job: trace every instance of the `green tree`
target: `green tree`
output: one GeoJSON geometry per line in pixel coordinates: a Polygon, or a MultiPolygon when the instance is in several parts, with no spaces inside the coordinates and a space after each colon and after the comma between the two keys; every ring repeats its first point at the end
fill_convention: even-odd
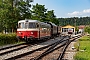
{"type": "Polygon", "coordinates": [[[47,11],[46,16],[46,21],[49,21],[54,23],[58,25],[59,25],[59,22],[54,13],[54,10],[50,10],[52,11],[47,11]]]}
{"type": "Polygon", "coordinates": [[[90,35],[90,26],[86,26],[88,27],[85,27],[85,32],[88,32],[90,35]]]}
{"type": "Polygon", "coordinates": [[[46,8],[45,10],[45,5],[41,5],[37,3],[36,5],[33,5],[32,10],[32,19],[36,20],[45,21],[45,13],[47,10],[46,8]]]}
{"type": "Polygon", "coordinates": [[[34,1],[32,0],[0,0],[0,22],[1,24],[0,25],[2,25],[2,31],[4,28],[11,29],[12,29],[12,32],[16,27],[18,19],[19,20],[27,18],[31,18],[31,14],[30,9],[31,5],[30,2],[34,1]]]}
{"type": "Polygon", "coordinates": [[[81,18],[77,17],[73,17],[69,18],[58,18],[59,21],[61,26],[67,25],[67,24],[75,26],[76,24],[76,26],[83,25],[89,25],[90,23],[90,17],[79,17],[81,18]],[[76,21],[75,22],[75,20],[76,20],[76,21]]]}

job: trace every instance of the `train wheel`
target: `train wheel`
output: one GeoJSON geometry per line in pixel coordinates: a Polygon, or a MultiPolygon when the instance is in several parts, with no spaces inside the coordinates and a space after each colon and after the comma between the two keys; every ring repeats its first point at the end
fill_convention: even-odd
{"type": "Polygon", "coordinates": [[[30,42],[28,38],[25,36],[24,38],[26,43],[29,43],[30,42]]]}
{"type": "Polygon", "coordinates": [[[27,44],[28,43],[30,42],[28,38],[25,40],[27,44]]]}

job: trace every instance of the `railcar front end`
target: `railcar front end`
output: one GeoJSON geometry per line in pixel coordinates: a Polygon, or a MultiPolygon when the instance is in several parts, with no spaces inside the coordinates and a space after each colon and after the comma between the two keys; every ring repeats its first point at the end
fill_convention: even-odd
{"type": "Polygon", "coordinates": [[[33,39],[38,38],[38,29],[17,29],[17,36],[21,39],[27,39],[25,38],[33,39]]]}
{"type": "Polygon", "coordinates": [[[19,21],[18,24],[17,35],[18,40],[19,39],[26,40],[24,41],[29,42],[31,40],[38,39],[39,37],[39,31],[38,24],[34,21],[27,21],[29,20],[25,21],[27,20],[21,20],[23,21],[19,21]]]}

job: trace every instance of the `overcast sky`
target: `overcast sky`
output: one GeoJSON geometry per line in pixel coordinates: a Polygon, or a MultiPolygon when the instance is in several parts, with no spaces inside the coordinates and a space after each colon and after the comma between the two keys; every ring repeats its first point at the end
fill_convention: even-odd
{"type": "Polygon", "coordinates": [[[54,10],[56,16],[59,17],[81,17],[90,16],[90,0],[35,0],[33,1],[35,2],[31,3],[35,5],[37,3],[43,5],[45,5],[45,9],[46,8],[49,10],[54,10]]]}

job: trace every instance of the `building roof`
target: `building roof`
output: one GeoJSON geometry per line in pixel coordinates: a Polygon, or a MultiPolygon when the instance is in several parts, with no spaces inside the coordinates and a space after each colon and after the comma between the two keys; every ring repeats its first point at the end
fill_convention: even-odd
{"type": "Polygon", "coordinates": [[[74,26],[68,25],[63,27],[61,28],[76,28],[74,26]]]}
{"type": "Polygon", "coordinates": [[[83,25],[78,26],[79,29],[84,29],[86,27],[83,25]]]}

